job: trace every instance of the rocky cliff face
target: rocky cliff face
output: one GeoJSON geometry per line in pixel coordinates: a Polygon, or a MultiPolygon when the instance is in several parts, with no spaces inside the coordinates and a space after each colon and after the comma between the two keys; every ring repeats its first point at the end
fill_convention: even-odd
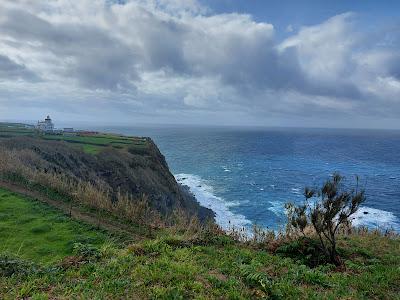
{"type": "Polygon", "coordinates": [[[112,147],[106,148],[96,155],[88,154],[68,143],[56,141],[48,141],[37,138],[15,138],[4,141],[2,145],[10,149],[20,150],[25,149],[33,152],[42,159],[29,162],[34,167],[48,170],[53,172],[66,174],[73,178],[93,182],[103,182],[112,191],[112,195],[115,201],[117,192],[131,194],[135,199],[143,195],[147,196],[152,206],[163,215],[170,213],[175,209],[179,208],[191,215],[196,215],[202,220],[215,217],[212,211],[199,205],[194,196],[189,193],[187,189],[178,184],[169,169],[164,157],[151,139],[147,139],[146,147],[138,149],[130,146],[122,149],[116,149],[112,147]]]}

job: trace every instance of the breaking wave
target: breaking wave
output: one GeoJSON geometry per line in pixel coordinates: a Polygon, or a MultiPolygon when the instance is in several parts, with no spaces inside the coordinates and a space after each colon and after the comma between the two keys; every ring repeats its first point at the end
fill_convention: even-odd
{"type": "Polygon", "coordinates": [[[189,187],[191,192],[193,193],[200,204],[204,207],[206,207],[214,211],[216,218],[216,222],[224,229],[230,229],[234,226],[235,228],[240,227],[245,227],[251,224],[251,221],[244,216],[240,214],[235,213],[230,210],[230,207],[236,206],[239,203],[231,202],[227,201],[222,198],[215,195],[212,187],[207,181],[203,179],[199,176],[191,174],[176,174],[175,177],[177,181],[181,184],[189,187]]]}

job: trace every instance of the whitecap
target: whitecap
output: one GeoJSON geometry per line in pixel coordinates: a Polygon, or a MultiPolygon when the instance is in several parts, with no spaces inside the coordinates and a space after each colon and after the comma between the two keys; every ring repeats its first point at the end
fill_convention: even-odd
{"type": "Polygon", "coordinates": [[[231,170],[226,166],[221,166],[225,173],[226,172],[231,172],[231,170]]]}
{"type": "Polygon", "coordinates": [[[352,216],[352,224],[355,226],[366,226],[371,228],[388,229],[392,228],[397,231],[400,231],[400,220],[391,212],[373,208],[369,207],[360,207],[358,211],[352,216]]]}
{"type": "Polygon", "coordinates": [[[281,201],[270,201],[268,202],[272,205],[267,209],[269,210],[274,213],[274,214],[278,216],[282,216],[285,212],[285,203],[281,201]]]}
{"type": "Polygon", "coordinates": [[[298,195],[302,194],[300,192],[300,188],[291,188],[292,193],[298,195]]]}
{"type": "Polygon", "coordinates": [[[235,206],[240,205],[240,202],[231,202],[227,201],[222,198],[215,195],[212,187],[207,181],[203,179],[199,176],[191,174],[176,174],[175,177],[178,182],[189,187],[191,192],[194,194],[198,202],[203,206],[209,208],[214,211],[217,224],[221,226],[224,229],[228,230],[234,227],[244,227],[250,225],[251,221],[244,216],[240,214],[233,213],[229,208],[235,206]]]}
{"type": "MultiPolygon", "coordinates": [[[[381,230],[392,229],[398,232],[400,231],[400,220],[391,212],[377,209],[369,207],[360,207],[356,213],[350,217],[352,221],[353,226],[365,226],[371,228],[377,228],[381,230]]],[[[285,203],[280,201],[270,201],[271,206],[268,209],[278,216],[283,216],[285,212],[285,203]]]]}

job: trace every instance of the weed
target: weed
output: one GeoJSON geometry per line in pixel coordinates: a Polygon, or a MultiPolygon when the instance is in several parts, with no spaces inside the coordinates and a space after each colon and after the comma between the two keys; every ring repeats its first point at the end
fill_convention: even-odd
{"type": "Polygon", "coordinates": [[[3,276],[8,276],[8,277],[13,275],[20,276],[26,276],[38,270],[37,266],[36,266],[30,262],[21,259],[16,257],[14,257],[7,255],[0,255],[0,275],[3,276]]]}

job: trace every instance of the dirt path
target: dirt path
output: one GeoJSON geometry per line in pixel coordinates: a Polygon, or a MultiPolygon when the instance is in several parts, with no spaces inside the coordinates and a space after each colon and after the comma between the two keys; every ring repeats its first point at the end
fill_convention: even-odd
{"type": "Polygon", "coordinates": [[[61,211],[65,214],[71,216],[71,218],[91,225],[107,231],[113,234],[120,236],[124,236],[129,241],[137,241],[145,239],[146,237],[135,232],[131,226],[116,221],[110,220],[105,219],[93,213],[83,211],[78,208],[74,207],[71,208],[67,203],[60,202],[47,197],[36,191],[34,191],[9,183],[0,181],[0,188],[3,188],[24,196],[26,196],[47,204],[61,211]]]}

